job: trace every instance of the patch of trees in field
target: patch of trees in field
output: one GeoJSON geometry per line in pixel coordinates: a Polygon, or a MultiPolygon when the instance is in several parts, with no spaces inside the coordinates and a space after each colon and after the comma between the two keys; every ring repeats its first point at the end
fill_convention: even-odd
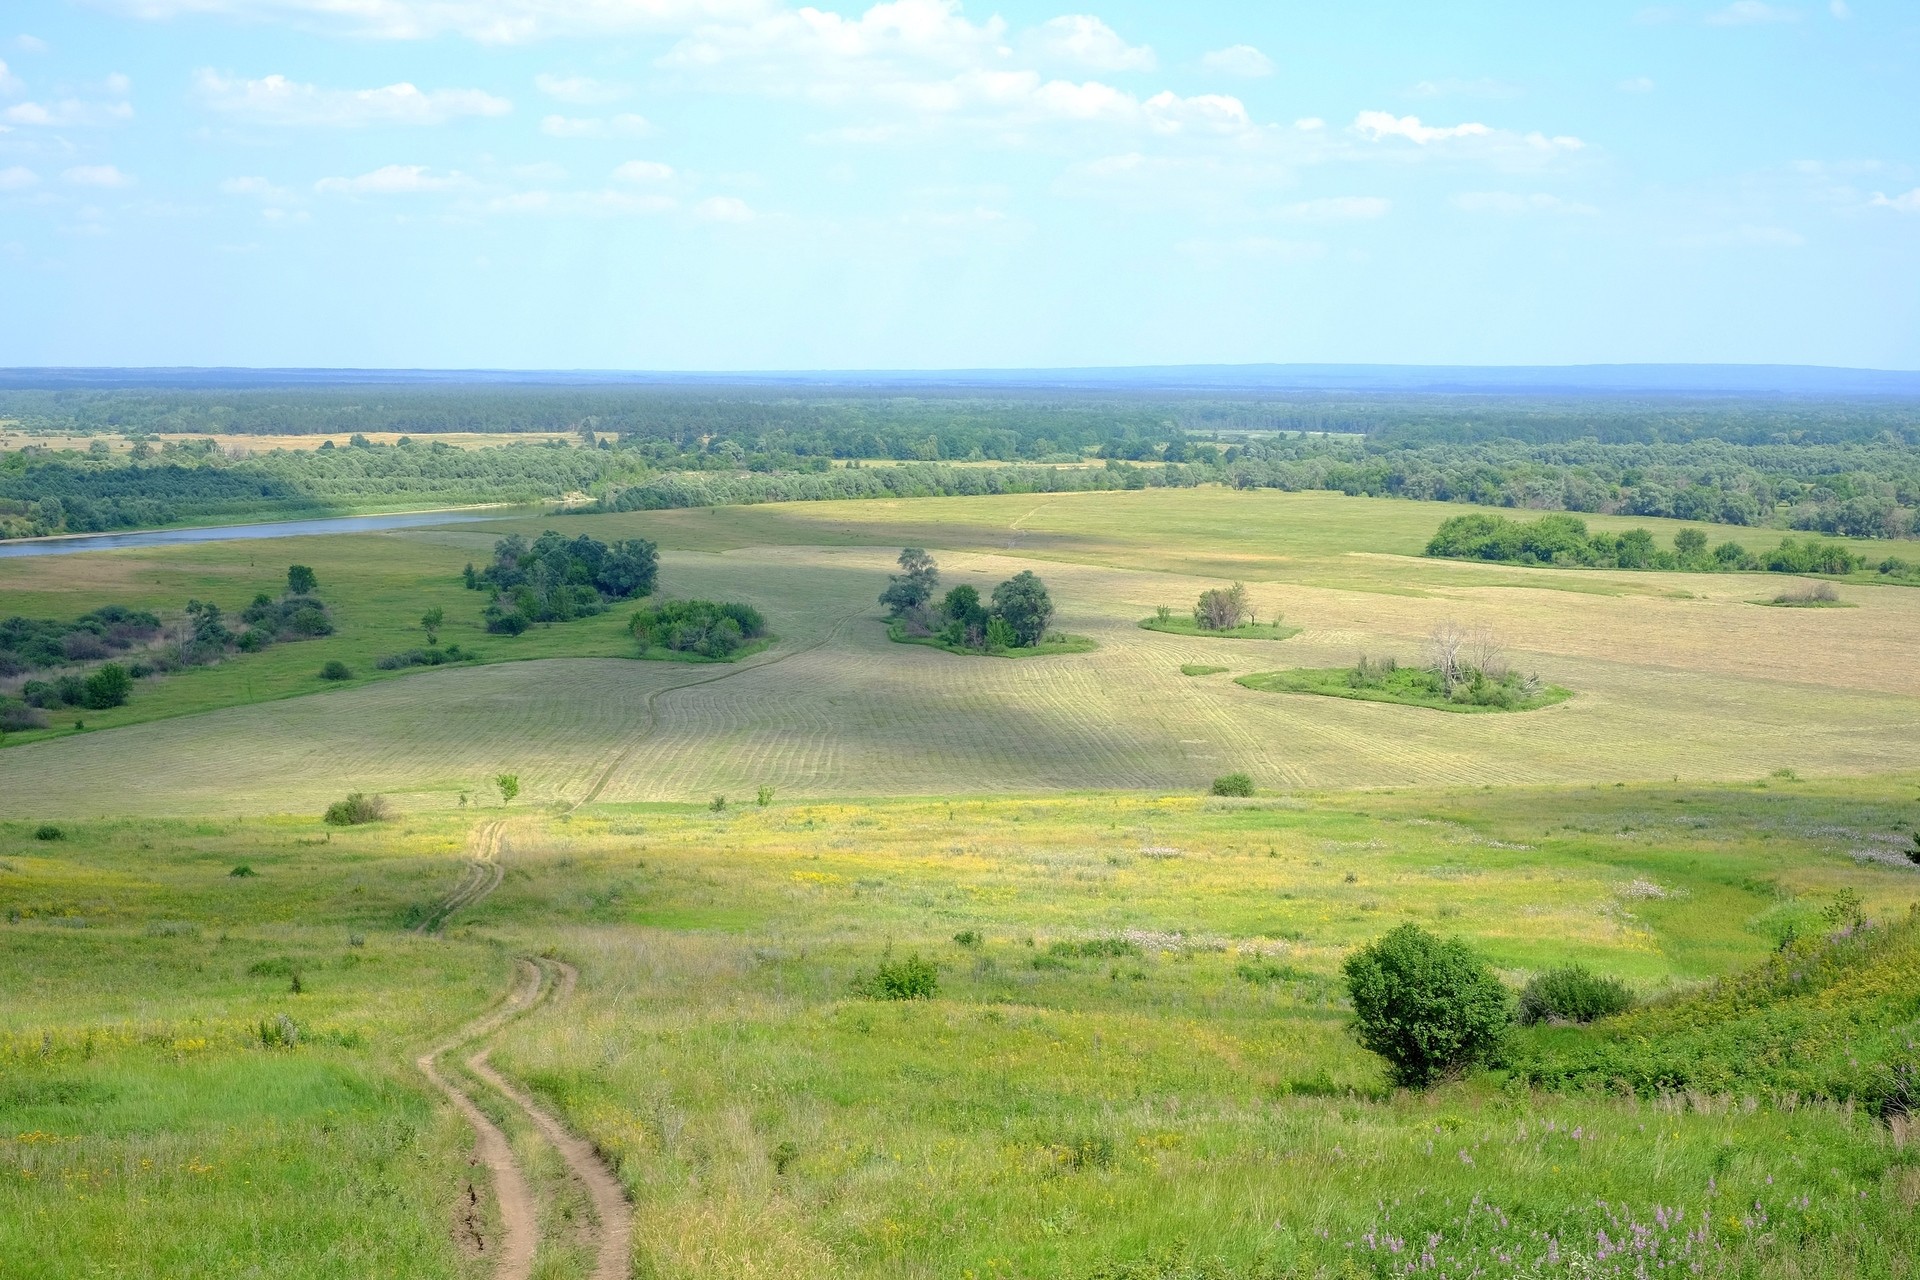
{"type": "Polygon", "coordinates": [[[1532,710],[1566,700],[1569,691],[1545,684],[1536,673],[1522,673],[1509,662],[1505,644],[1489,627],[1468,628],[1448,619],[1429,632],[1424,663],[1404,666],[1395,657],[1375,658],[1362,654],[1351,668],[1305,669],[1257,673],[1241,677],[1235,682],[1260,691],[1304,693],[1425,707],[1438,710],[1508,712],[1532,710]]]}
{"type": "Polygon", "coordinates": [[[643,656],[686,656],[723,662],[740,654],[742,650],[769,636],[765,619],[756,609],[742,603],[689,600],[661,602],[636,612],[629,626],[643,656]]]}
{"type": "MultiPolygon", "coordinates": [[[[1677,531],[1670,549],[1660,547],[1647,529],[1630,529],[1617,534],[1590,530],[1583,519],[1558,513],[1527,522],[1478,513],[1450,518],[1441,525],[1425,548],[1427,556],[1479,560],[1531,566],[1589,567],[1706,572],[1773,572],[1799,574],[1847,574],[1867,569],[1869,560],[1842,543],[1784,538],[1777,548],[1755,553],[1730,540],[1710,547],[1706,532],[1694,528],[1677,531]]],[[[1877,566],[1882,575],[1908,577],[1913,568],[1898,558],[1885,558],[1877,566]]]]}
{"type": "Polygon", "coordinates": [[[890,630],[897,639],[931,641],[954,651],[987,653],[1037,649],[1046,643],[1054,606],[1042,581],[1030,571],[1022,571],[996,586],[986,601],[972,585],[958,584],[936,600],[940,574],[933,558],[922,548],[904,548],[898,560],[902,573],[892,576],[879,601],[888,608],[890,630]]]}
{"type": "Polygon", "coordinates": [[[13,616],[0,621],[0,678],[15,676],[28,671],[104,659],[155,639],[163,629],[160,619],[150,612],[108,604],[69,622],[13,616]]]}
{"type": "Polygon", "coordinates": [[[651,595],[657,578],[657,546],[643,539],[621,540],[610,544],[584,535],[570,539],[549,529],[531,543],[517,534],[498,540],[493,561],[481,571],[467,564],[464,579],[468,588],[492,593],[482,613],[490,633],[517,635],[536,622],[562,622],[605,612],[613,602],[651,595]]]}

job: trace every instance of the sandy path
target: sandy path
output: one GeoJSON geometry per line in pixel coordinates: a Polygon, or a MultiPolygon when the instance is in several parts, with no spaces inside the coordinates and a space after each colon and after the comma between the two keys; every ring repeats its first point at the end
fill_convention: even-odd
{"type": "MultiPolygon", "coordinates": [[[[474,1075],[520,1110],[559,1153],[571,1173],[587,1190],[597,1221],[596,1261],[591,1280],[628,1280],[633,1213],[621,1182],[590,1143],[574,1134],[491,1066],[488,1040],[506,1024],[544,1003],[565,1003],[579,982],[576,968],[559,960],[517,960],[515,986],[494,1009],[416,1059],[422,1074],[442,1092],[475,1130],[477,1156],[490,1172],[499,1209],[500,1237],[493,1245],[494,1280],[530,1280],[539,1241],[539,1204],[504,1132],[481,1109],[463,1085],[441,1074],[436,1060],[460,1046],[478,1046],[465,1062],[474,1075]]],[[[474,831],[472,861],[452,891],[414,932],[438,934],[452,914],[487,897],[502,881],[503,820],[493,820],[474,831]]],[[[467,1224],[482,1252],[488,1244],[471,1216],[467,1224]]]]}

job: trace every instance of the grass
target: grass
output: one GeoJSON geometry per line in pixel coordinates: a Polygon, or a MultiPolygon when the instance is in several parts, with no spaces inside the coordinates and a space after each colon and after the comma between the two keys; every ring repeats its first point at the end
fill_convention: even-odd
{"type": "Polygon", "coordinates": [[[1181,665],[1180,669],[1182,674],[1189,677],[1196,677],[1222,673],[1231,669],[1227,667],[1201,664],[1186,663],[1181,665]]]}
{"type": "Polygon", "coordinates": [[[1013,659],[1088,653],[1098,649],[1098,644],[1089,637],[1050,632],[1038,643],[1032,646],[998,647],[979,649],[948,642],[937,635],[919,637],[908,635],[903,623],[896,620],[887,622],[888,640],[897,643],[925,646],[962,656],[1009,658],[1013,659]]]}
{"type": "Polygon", "coordinates": [[[1251,623],[1231,628],[1215,629],[1204,628],[1191,617],[1173,616],[1166,619],[1152,617],[1141,620],[1138,624],[1141,628],[1168,634],[1214,639],[1252,639],[1276,641],[1288,639],[1301,633],[1301,628],[1284,626],[1278,621],[1271,623],[1251,623]]]}
{"type": "Polygon", "coordinates": [[[1781,592],[1768,600],[1754,602],[1775,607],[1804,608],[1850,608],[1857,607],[1851,602],[1840,600],[1831,583],[1821,582],[1803,587],[1796,591],[1781,592]]]}
{"type": "Polygon", "coordinates": [[[1572,696],[1569,690],[1556,686],[1545,686],[1537,694],[1506,706],[1457,701],[1431,688],[1427,672],[1414,668],[1401,668],[1382,677],[1378,684],[1358,685],[1352,683],[1353,668],[1326,669],[1301,669],[1256,673],[1236,678],[1235,683],[1261,692],[1298,693],[1397,704],[1458,713],[1507,713],[1531,711],[1563,702],[1572,696]]]}
{"type": "Polygon", "coordinates": [[[780,637],[771,633],[744,643],[730,654],[719,658],[688,651],[671,649],[664,646],[649,646],[636,654],[642,660],[676,662],[698,664],[727,664],[736,663],[765,651],[777,643],[780,637]]]}

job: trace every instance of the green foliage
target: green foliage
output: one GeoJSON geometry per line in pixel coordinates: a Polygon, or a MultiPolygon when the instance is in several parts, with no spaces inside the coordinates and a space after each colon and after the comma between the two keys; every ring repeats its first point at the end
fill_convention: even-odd
{"type": "Polygon", "coordinates": [[[479,655],[463,649],[460,645],[456,644],[444,648],[416,648],[392,654],[378,656],[374,665],[381,670],[397,670],[420,666],[432,667],[476,660],[479,655]]]}
{"type": "Polygon", "coordinates": [[[897,960],[883,959],[875,970],[856,979],[854,985],[856,994],[875,1000],[913,1000],[934,998],[938,989],[938,971],[934,963],[915,952],[897,960]]]}
{"type": "Polygon", "coordinates": [[[326,681],[335,682],[348,680],[352,678],[352,671],[344,662],[337,659],[326,661],[319,673],[319,678],[326,681]]]}
{"type": "Polygon", "coordinates": [[[1442,939],[1409,922],[1349,956],[1342,967],[1355,1016],[1354,1031],[1361,1044],[1386,1060],[1389,1074],[1396,1084],[1423,1087],[1488,1061],[1499,1048],[1512,1018],[1511,998],[1488,964],[1459,939],[1442,939]]]}
{"type": "Polygon", "coordinates": [[[1865,569],[1867,559],[1841,544],[1785,538],[1775,551],[1756,555],[1728,542],[1707,556],[1704,533],[1684,528],[1676,534],[1675,551],[1659,550],[1647,529],[1631,529],[1619,534],[1589,531],[1584,519],[1559,513],[1524,523],[1496,515],[1479,513],[1448,518],[1425,547],[1428,556],[1531,565],[1608,567],[1629,569],[1844,574],[1865,569]]]}
{"type": "Polygon", "coordinates": [[[932,558],[923,548],[907,547],[899,554],[898,563],[902,572],[889,578],[887,587],[878,600],[889,609],[889,617],[898,618],[924,607],[931,598],[939,579],[937,566],[932,558]]]}
{"type": "Polygon", "coordinates": [[[1214,778],[1209,793],[1215,796],[1232,797],[1252,797],[1255,792],[1254,782],[1249,774],[1242,772],[1234,772],[1214,778]]]}
{"type": "Polygon", "coordinates": [[[429,645],[437,645],[437,639],[438,633],[444,624],[445,612],[443,607],[437,605],[427,610],[421,619],[421,626],[428,636],[429,645]]]}
{"type": "Polygon", "coordinates": [[[1192,618],[1201,631],[1230,631],[1252,620],[1252,610],[1247,590],[1241,582],[1233,582],[1229,588],[1213,588],[1202,591],[1192,611],[1192,618]]]}
{"type": "Polygon", "coordinates": [[[757,788],[756,797],[756,805],[761,808],[765,808],[771,805],[775,796],[775,789],[768,785],[762,784],[757,788]]]}
{"type": "Polygon", "coordinates": [[[1197,677],[1221,673],[1230,669],[1226,667],[1201,664],[1182,664],[1180,668],[1183,675],[1190,677],[1197,677]]]}
{"type": "Polygon", "coordinates": [[[563,622],[604,612],[609,602],[651,595],[657,578],[657,546],[643,539],[617,540],[611,544],[583,535],[570,540],[549,529],[530,544],[518,535],[509,535],[496,543],[493,563],[465,580],[471,588],[493,593],[483,615],[490,633],[518,635],[534,622],[563,622]]]}
{"type": "Polygon", "coordinates": [[[985,943],[982,936],[977,930],[965,929],[953,935],[953,940],[956,945],[969,949],[978,949],[985,943]]]}
{"type": "Polygon", "coordinates": [[[1571,695],[1566,689],[1542,684],[1537,678],[1510,671],[1495,679],[1478,669],[1462,668],[1450,694],[1439,674],[1422,668],[1401,666],[1392,660],[1363,659],[1353,668],[1307,669],[1255,673],[1235,678],[1239,685],[1266,692],[1301,693],[1394,703],[1438,710],[1473,713],[1529,711],[1563,701],[1571,695]]]}
{"type": "Polygon", "coordinates": [[[1524,1027],[1550,1021],[1585,1023],[1622,1013],[1633,1007],[1635,1000],[1632,990],[1620,978],[1599,976],[1582,964],[1567,964],[1536,975],[1522,988],[1517,1007],[1518,1020],[1524,1027]]]}
{"type": "Polygon", "coordinates": [[[329,806],[323,818],[329,825],[342,826],[362,825],[385,820],[391,817],[391,811],[384,797],[356,792],[329,806]]]}
{"type": "Polygon", "coordinates": [[[643,653],[656,649],[719,660],[731,658],[744,647],[768,634],[764,617],[750,606],[733,602],[719,603],[705,600],[664,601],[637,611],[629,626],[643,653]]]}
{"type": "Polygon", "coordinates": [[[55,824],[42,824],[35,829],[32,837],[36,840],[46,842],[63,840],[67,837],[64,829],[55,824]]]}
{"type": "Polygon", "coordinates": [[[27,671],[103,658],[151,640],[161,632],[160,618],[149,612],[110,605],[95,609],[69,623],[15,616],[0,619],[0,679],[27,671]]]}
{"type": "Polygon", "coordinates": [[[314,570],[309,566],[294,564],[289,567],[287,574],[287,593],[296,596],[312,595],[318,588],[318,580],[314,570]]]}
{"type": "Polygon", "coordinates": [[[992,594],[992,608],[995,617],[1005,621],[1014,636],[1013,645],[1032,647],[1038,645],[1045,634],[1054,612],[1050,597],[1040,579],[1032,571],[1024,570],[996,586],[992,594]]]}
{"type": "Polygon", "coordinates": [[[124,705],[131,694],[133,681],[126,667],[110,661],[98,668],[86,677],[84,686],[83,705],[92,710],[105,710],[124,705]]]}
{"type": "Polygon", "coordinates": [[[258,873],[247,864],[238,864],[232,868],[228,874],[230,878],[251,878],[256,877],[258,873]]]}
{"type": "Polygon", "coordinates": [[[497,774],[493,783],[501,796],[503,805],[508,805],[516,798],[520,790],[520,781],[517,774],[507,773],[497,774]]]}

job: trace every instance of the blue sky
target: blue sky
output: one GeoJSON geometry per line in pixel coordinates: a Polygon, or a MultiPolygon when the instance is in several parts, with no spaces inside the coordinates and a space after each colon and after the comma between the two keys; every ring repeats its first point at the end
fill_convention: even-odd
{"type": "Polygon", "coordinates": [[[1088,6],[936,0],[804,8],[778,0],[8,0],[0,20],[0,364],[184,364],[687,369],[879,368],[1329,361],[1472,363],[1716,361],[1920,368],[1920,1],[1716,0],[1671,4],[1092,0],[1088,6]]]}

